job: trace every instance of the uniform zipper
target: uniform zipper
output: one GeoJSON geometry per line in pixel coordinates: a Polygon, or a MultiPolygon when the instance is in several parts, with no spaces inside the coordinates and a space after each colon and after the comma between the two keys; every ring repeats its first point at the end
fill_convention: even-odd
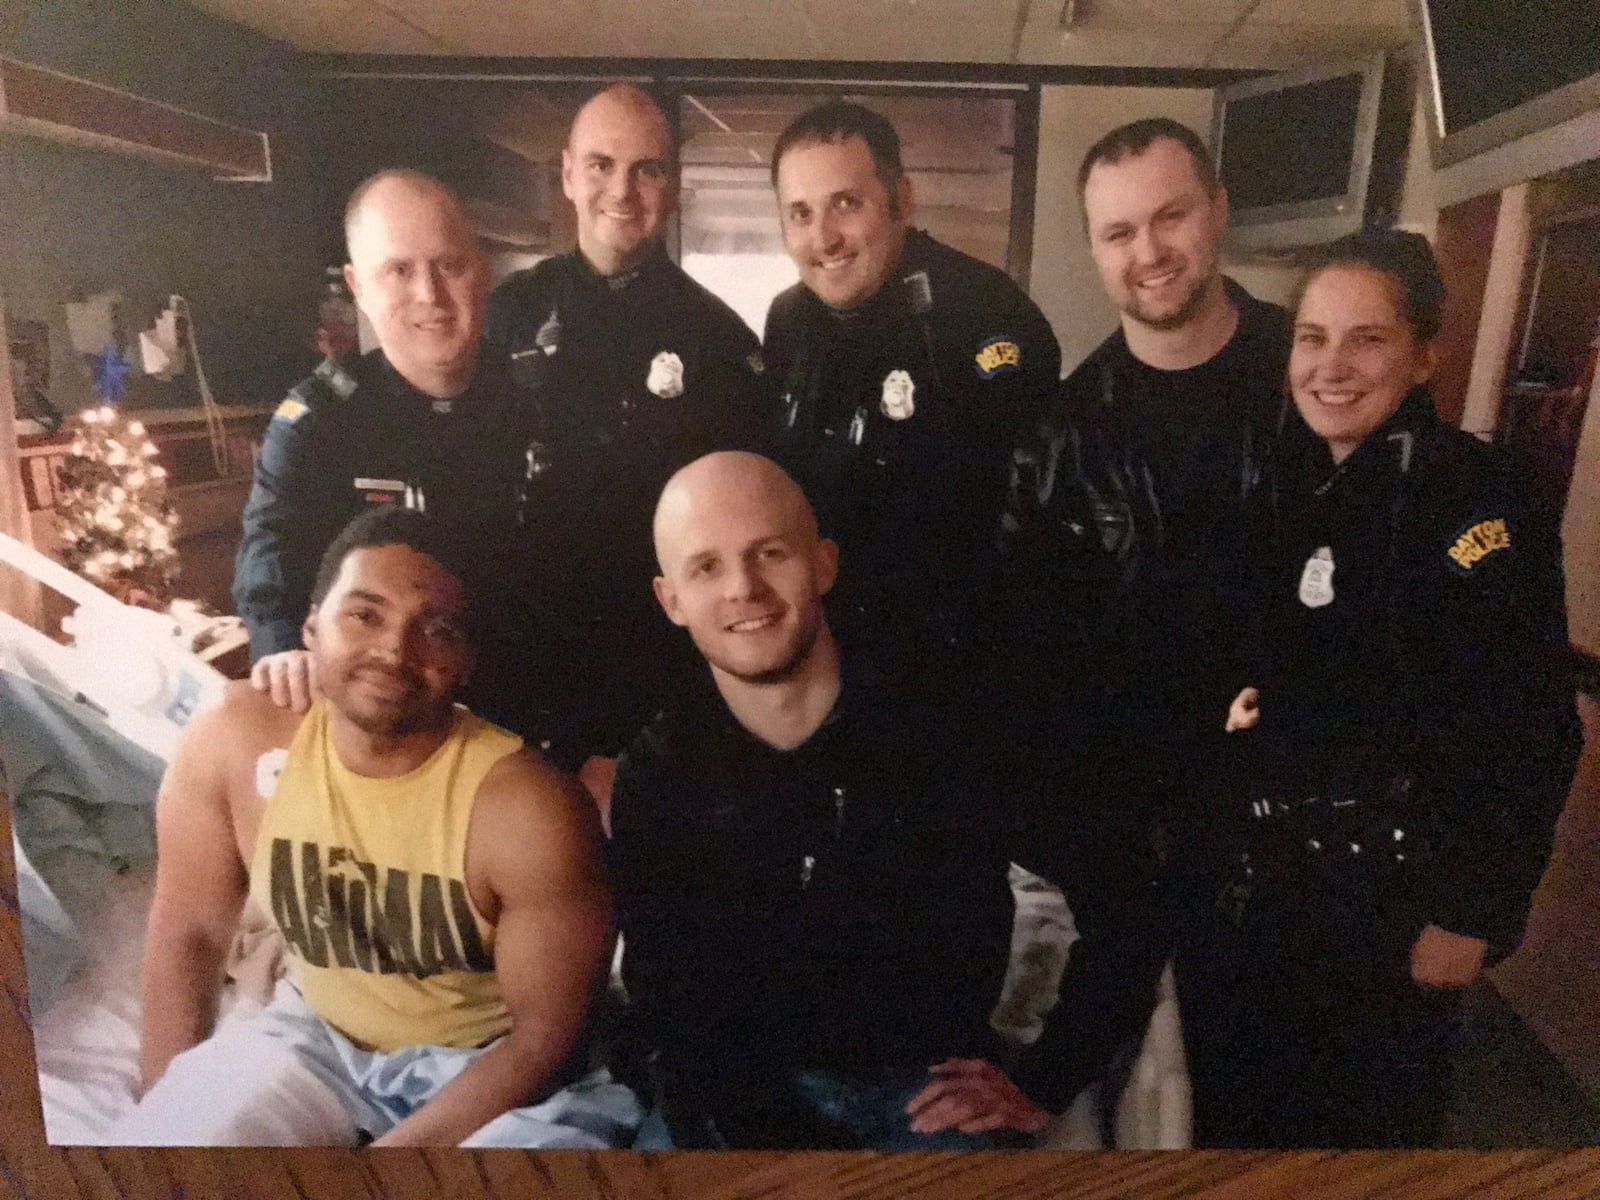
{"type": "MultiPolygon", "coordinates": [[[[845,789],[841,786],[837,786],[832,789],[833,797],[834,817],[831,843],[836,849],[839,844],[842,831],[842,822],[846,799],[845,789]]],[[[799,877],[800,885],[803,891],[808,887],[816,862],[816,856],[811,854],[802,855],[799,877]]]]}

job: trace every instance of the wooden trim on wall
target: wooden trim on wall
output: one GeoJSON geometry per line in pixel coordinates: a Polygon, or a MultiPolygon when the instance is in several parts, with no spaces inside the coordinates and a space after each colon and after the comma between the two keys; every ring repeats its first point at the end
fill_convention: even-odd
{"type": "Polygon", "coordinates": [[[71,75],[0,57],[0,128],[70,144],[113,151],[212,171],[220,178],[264,183],[271,180],[270,155],[266,133],[248,130],[71,75]]]}
{"type": "Polygon", "coordinates": [[[1440,361],[1432,387],[1435,404],[1441,418],[1452,424],[1459,424],[1463,415],[1489,269],[1489,256],[1500,207],[1500,193],[1489,193],[1442,209],[1437,216],[1436,254],[1447,291],[1438,342],[1440,361]]]}

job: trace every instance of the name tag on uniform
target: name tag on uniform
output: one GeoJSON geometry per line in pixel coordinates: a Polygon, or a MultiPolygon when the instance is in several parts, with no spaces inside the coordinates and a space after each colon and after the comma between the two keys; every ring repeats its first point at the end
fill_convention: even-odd
{"type": "Polygon", "coordinates": [[[362,498],[369,503],[396,503],[406,491],[405,481],[360,477],[356,477],[353,482],[355,489],[363,494],[362,498]]]}

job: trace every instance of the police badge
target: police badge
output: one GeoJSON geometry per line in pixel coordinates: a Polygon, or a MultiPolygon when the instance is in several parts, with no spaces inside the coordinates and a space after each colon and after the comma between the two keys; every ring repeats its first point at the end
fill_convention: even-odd
{"type": "Polygon", "coordinates": [[[883,381],[880,408],[884,415],[893,420],[899,421],[911,417],[915,412],[914,399],[915,385],[909,374],[903,370],[896,369],[891,371],[883,381]]]}
{"type": "Polygon", "coordinates": [[[1304,605],[1310,608],[1319,608],[1331,603],[1335,597],[1332,581],[1335,568],[1330,547],[1324,546],[1317,549],[1305,564],[1299,586],[1299,598],[1304,605]]]}
{"type": "Polygon", "coordinates": [[[659,398],[672,399],[681,396],[684,390],[684,368],[681,358],[675,353],[668,351],[662,351],[655,356],[651,362],[646,384],[647,390],[659,398]]]}

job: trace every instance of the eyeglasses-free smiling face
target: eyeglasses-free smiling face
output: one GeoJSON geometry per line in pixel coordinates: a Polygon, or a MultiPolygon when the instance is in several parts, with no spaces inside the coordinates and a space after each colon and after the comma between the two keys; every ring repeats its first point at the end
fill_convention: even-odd
{"type": "Polygon", "coordinates": [[[475,372],[488,295],[488,272],[469,225],[454,198],[442,189],[399,177],[378,182],[365,199],[349,234],[350,262],[344,273],[356,302],[367,317],[389,362],[409,383],[428,394],[451,397],[466,388],[475,372]]]}
{"type": "Polygon", "coordinates": [[[1210,288],[1220,286],[1218,245],[1227,224],[1227,199],[1222,189],[1209,194],[1182,144],[1170,138],[1156,138],[1143,152],[1094,165],[1085,183],[1083,201],[1090,250],[1109,298],[1125,316],[1156,329],[1179,328],[1201,310],[1210,288]]]}
{"type": "Polygon", "coordinates": [[[654,582],[657,596],[670,620],[688,630],[697,648],[716,671],[745,682],[762,683],[786,680],[808,659],[824,624],[822,598],[834,583],[838,555],[833,543],[819,538],[803,494],[775,465],[753,455],[714,455],[685,469],[668,489],[657,517],[656,540],[662,573],[654,582]]]}
{"type": "Polygon", "coordinates": [[[1358,264],[1335,264],[1320,271],[1306,284],[1297,314],[1288,374],[1295,405],[1308,426],[1328,444],[1335,461],[1339,463],[1398,410],[1408,391],[1430,379],[1437,361],[1434,345],[1417,341],[1414,330],[1400,308],[1400,282],[1381,270],[1358,264]]]}
{"type": "Polygon", "coordinates": [[[840,140],[800,143],[787,150],[777,166],[776,187],[785,246],[798,268],[803,284],[822,301],[841,310],[857,307],[878,292],[898,265],[911,215],[912,198],[909,183],[903,177],[893,196],[877,174],[869,146],[860,136],[840,140]]]}
{"type": "Polygon", "coordinates": [[[364,733],[382,737],[397,737],[435,727],[449,718],[454,696],[470,673],[474,658],[466,627],[466,598],[462,583],[431,558],[401,543],[353,549],[346,557],[328,594],[307,619],[303,636],[314,660],[318,682],[331,707],[364,733]]]}
{"type": "Polygon", "coordinates": [[[629,269],[642,261],[659,241],[676,199],[670,132],[661,113],[649,99],[632,88],[617,87],[598,94],[576,116],[563,155],[562,179],[564,195],[576,206],[579,250],[597,271],[608,275],[629,269]]]}

